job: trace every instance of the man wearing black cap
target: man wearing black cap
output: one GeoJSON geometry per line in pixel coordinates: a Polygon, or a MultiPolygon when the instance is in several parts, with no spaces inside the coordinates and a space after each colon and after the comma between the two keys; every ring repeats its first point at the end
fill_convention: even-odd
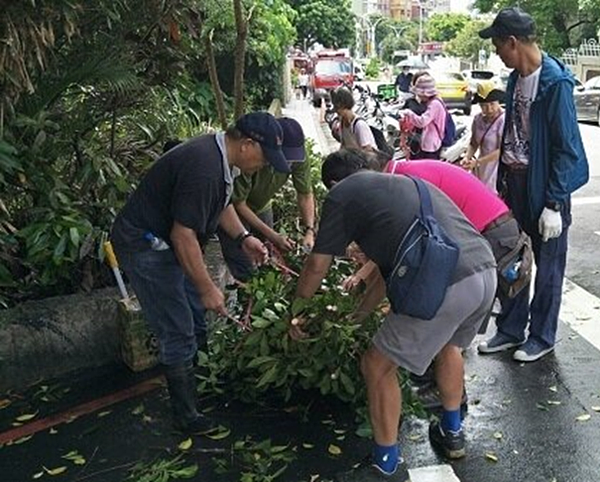
{"type": "Polygon", "coordinates": [[[497,333],[478,347],[480,353],[493,353],[519,346],[512,357],[519,362],[532,362],[551,352],[554,348],[566,261],[568,228],[571,222],[571,193],[586,183],[589,177],[588,165],[576,119],[573,97],[574,77],[559,60],[541,51],[535,40],[535,25],[532,17],[517,7],[500,10],[491,26],[480,31],[480,38],[491,38],[497,53],[507,67],[514,69],[508,81],[505,125],[502,139],[498,177],[498,190],[513,212],[520,225],[531,238],[537,268],[534,295],[529,304],[529,289],[524,289],[516,297],[505,302],[497,319],[497,333]],[[529,335],[526,340],[526,330],[529,323],[529,335]]]}
{"type": "MultiPolygon", "coordinates": [[[[283,140],[282,149],[292,173],[279,172],[271,166],[266,166],[259,171],[252,174],[242,174],[235,179],[232,202],[241,220],[262,238],[269,241],[279,250],[287,251],[294,247],[292,239],[273,230],[273,215],[271,204],[273,198],[291,176],[295,190],[302,223],[303,237],[302,243],[306,250],[311,250],[314,243],[315,227],[315,206],[311,178],[310,163],[306,158],[304,133],[300,124],[292,118],[285,117],[277,119],[283,130],[283,140]]],[[[252,262],[229,235],[220,230],[219,235],[224,256],[231,273],[237,279],[244,281],[252,274],[252,262]]]]}
{"type": "Polygon", "coordinates": [[[202,339],[206,334],[205,310],[212,310],[223,315],[227,313],[223,293],[210,278],[204,261],[202,249],[203,242],[215,231],[218,225],[228,233],[255,263],[265,262],[267,253],[263,243],[246,230],[229,202],[236,170],[252,174],[268,163],[281,172],[290,172],[281,148],[283,132],[275,118],[264,111],[244,115],[228,131],[193,138],[169,150],[154,163],[115,220],[111,237],[117,256],[140,302],[146,319],[159,341],[159,360],[164,365],[176,428],[189,432],[202,432],[212,427],[211,422],[198,413],[196,406],[196,387],[192,362],[197,350],[197,338],[202,339]]]}

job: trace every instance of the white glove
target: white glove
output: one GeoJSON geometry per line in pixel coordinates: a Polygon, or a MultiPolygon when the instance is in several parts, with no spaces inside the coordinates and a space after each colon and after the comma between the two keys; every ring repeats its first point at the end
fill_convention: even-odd
{"type": "Polygon", "coordinates": [[[562,222],[561,213],[548,208],[544,208],[538,222],[539,233],[542,237],[542,241],[546,242],[550,239],[559,237],[562,231],[562,222]]]}

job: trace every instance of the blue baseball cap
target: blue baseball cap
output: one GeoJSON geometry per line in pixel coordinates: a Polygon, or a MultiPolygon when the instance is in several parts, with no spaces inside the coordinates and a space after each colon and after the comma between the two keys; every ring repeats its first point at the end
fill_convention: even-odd
{"type": "Polygon", "coordinates": [[[292,172],[283,153],[282,146],[284,137],[282,128],[274,116],[266,112],[254,112],[242,116],[236,121],[235,128],[245,136],[259,143],[267,161],[276,171],[286,173],[292,172]]]}
{"type": "Polygon", "coordinates": [[[282,147],[283,153],[288,162],[302,162],[306,159],[305,142],[305,138],[303,130],[300,124],[295,119],[287,117],[277,118],[277,120],[283,130],[283,142],[282,147]]]}

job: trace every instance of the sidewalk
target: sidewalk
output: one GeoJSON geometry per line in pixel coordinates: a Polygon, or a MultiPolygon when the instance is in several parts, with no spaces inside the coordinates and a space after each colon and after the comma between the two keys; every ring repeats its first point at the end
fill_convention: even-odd
{"type": "Polygon", "coordinates": [[[288,105],[283,110],[283,115],[293,118],[299,122],[302,126],[306,137],[314,142],[316,150],[324,156],[339,148],[339,144],[330,134],[326,122],[320,123],[319,116],[319,109],[315,108],[309,100],[292,99],[288,105]]]}

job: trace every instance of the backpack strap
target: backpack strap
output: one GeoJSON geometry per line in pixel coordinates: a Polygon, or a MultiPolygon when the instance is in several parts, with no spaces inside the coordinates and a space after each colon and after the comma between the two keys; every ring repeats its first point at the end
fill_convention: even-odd
{"type": "Polygon", "coordinates": [[[504,116],[504,112],[503,112],[494,119],[490,125],[487,128],[484,133],[479,142],[479,146],[481,147],[486,136],[490,130],[500,118],[504,116]]]}
{"type": "MultiPolygon", "coordinates": [[[[425,220],[426,216],[433,216],[433,211],[431,202],[431,198],[427,188],[421,179],[416,178],[410,175],[405,176],[413,181],[416,186],[418,194],[420,201],[420,211],[419,220],[423,223],[425,220]]],[[[394,257],[393,265],[396,266],[399,254],[403,244],[403,239],[399,244],[394,257]]]]}
{"type": "Polygon", "coordinates": [[[363,120],[366,124],[366,120],[359,116],[356,116],[351,123],[350,127],[353,134],[354,132],[355,134],[355,127],[357,123],[361,120],[363,120]]]}
{"type": "Polygon", "coordinates": [[[420,216],[423,221],[427,216],[433,216],[433,210],[432,206],[431,199],[429,192],[422,180],[414,177],[409,176],[415,184],[419,195],[420,201],[420,216]]]}

